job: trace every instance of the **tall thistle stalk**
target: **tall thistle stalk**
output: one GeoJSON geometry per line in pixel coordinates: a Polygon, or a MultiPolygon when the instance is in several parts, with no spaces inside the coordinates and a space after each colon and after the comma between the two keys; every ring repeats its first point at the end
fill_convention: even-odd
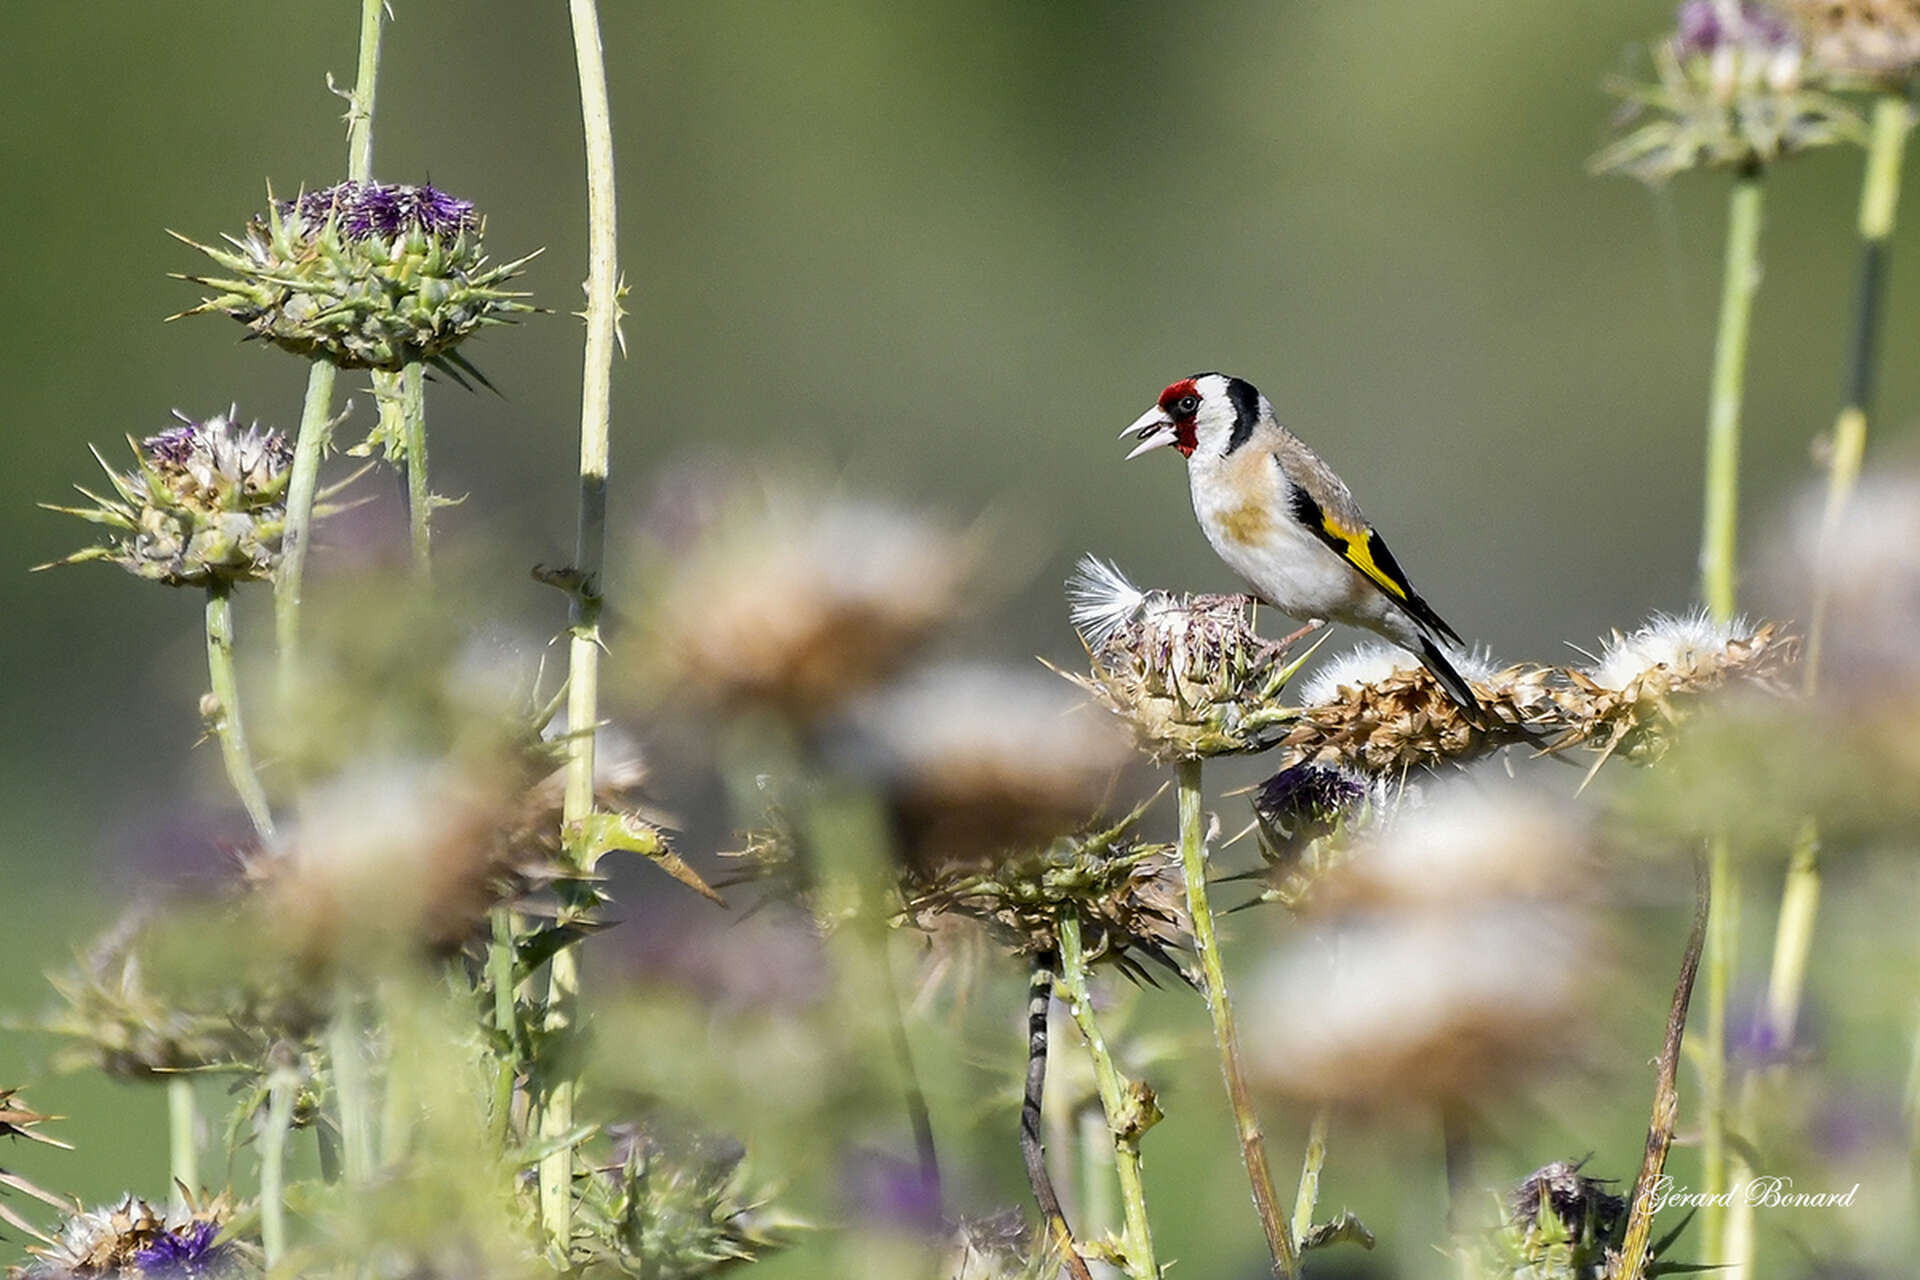
{"type": "Polygon", "coordinates": [[[1126,1274],[1136,1280],[1157,1280],[1159,1272],[1154,1255],[1143,1180],[1139,1137],[1156,1116],[1136,1092],[1130,1091],[1114,1062],[1099,1028],[1092,1004],[1079,917],[1069,911],[1060,920],[1060,987],[1070,1014],[1086,1045],[1113,1151],[1124,1219],[1122,1242],[1126,1274]]]}
{"type": "Polygon", "coordinates": [[[1277,1274],[1290,1280],[1298,1273],[1298,1254],[1287,1222],[1283,1219],[1270,1172],[1258,1117],[1246,1082],[1207,889],[1205,817],[1203,813],[1202,764],[1198,759],[1181,760],[1177,767],[1179,843],[1186,897],[1201,965],[1203,986],[1230,1103],[1253,1196],[1277,1274]]]}
{"type": "Polygon", "coordinates": [[[197,1141],[198,1115],[192,1076],[177,1072],[166,1079],[169,1108],[169,1172],[172,1185],[170,1199],[176,1209],[185,1207],[187,1197],[195,1192],[199,1186],[197,1141]]]}
{"type": "Polygon", "coordinates": [[[245,732],[240,706],[233,653],[232,582],[218,577],[208,584],[205,611],[206,645],[212,698],[211,719],[228,775],[261,840],[271,842],[275,837],[275,829],[265,792],[256,773],[245,732]]]}
{"type": "MultiPolygon", "coordinates": [[[[1760,281],[1759,247],[1762,222],[1764,167],[1752,158],[1738,169],[1730,196],[1722,291],[1711,384],[1701,561],[1702,593],[1713,618],[1730,621],[1736,610],[1740,430],[1752,309],[1760,281]]],[[[1745,1162],[1729,1155],[1726,1038],[1728,1000],[1738,941],[1739,884],[1727,839],[1715,836],[1708,857],[1714,911],[1707,928],[1705,961],[1708,979],[1703,1090],[1705,1121],[1703,1141],[1704,1189],[1710,1198],[1722,1195],[1745,1162]]],[[[1705,1225],[1712,1258],[1724,1257],[1727,1210],[1709,1198],[1705,1225]]]]}
{"type": "MultiPolygon", "coordinates": [[[[569,655],[568,720],[570,731],[564,783],[563,820],[567,832],[576,831],[593,810],[602,570],[605,536],[611,373],[619,322],[616,198],[612,131],[603,51],[595,0],[570,0],[569,8],[581,96],[588,179],[589,256],[580,446],[580,482],[575,565],[580,585],[574,597],[569,655]]],[[[543,1159],[539,1170],[541,1219],[549,1240],[564,1256],[571,1234],[572,1151],[564,1147],[543,1159]]],[[[549,965],[548,1028],[563,1028],[572,1020],[579,987],[577,959],[572,949],[562,949],[549,965]]],[[[541,1132],[550,1139],[572,1129],[575,1082],[563,1080],[553,1083],[541,1115],[541,1132]]]]}
{"type": "MultiPolygon", "coordinates": [[[[331,407],[337,367],[323,355],[311,362],[288,491],[288,511],[283,540],[282,562],[276,577],[276,637],[280,663],[280,690],[284,698],[299,663],[299,624],[306,560],[310,546],[320,463],[331,436],[331,407]]],[[[349,101],[349,180],[360,182],[370,181],[372,170],[374,110],[383,21],[388,0],[362,0],[357,76],[349,101]]]]}

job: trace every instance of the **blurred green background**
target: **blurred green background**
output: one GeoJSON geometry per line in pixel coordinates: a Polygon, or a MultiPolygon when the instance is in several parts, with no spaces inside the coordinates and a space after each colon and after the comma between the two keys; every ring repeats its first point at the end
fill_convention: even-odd
{"type": "MultiPolygon", "coordinates": [[[[1555,660],[1563,645],[1692,601],[1700,456],[1725,180],[1704,175],[1659,193],[1582,172],[1613,110],[1600,79],[1644,65],[1639,45],[1670,22],[1668,4],[1429,0],[1310,3],[647,3],[603,5],[618,155],[630,357],[615,371],[614,518],[630,522],[669,463],[716,452],[808,457],[869,488],[954,516],[1008,512],[1039,569],[980,644],[1010,659],[1077,653],[1056,588],[1077,554],[1097,549],[1146,582],[1205,590],[1232,585],[1198,534],[1171,454],[1123,466],[1115,435],[1169,380],[1210,367],[1245,375],[1342,471],[1440,611],[1505,657],[1555,660]]],[[[98,568],[27,577],[25,568],[79,546],[87,530],[32,506],[92,477],[85,447],[159,429],[171,407],[296,422],[305,370],[213,317],[161,324],[199,295],[165,273],[200,269],[167,228],[204,240],[239,228],[265,197],[341,177],[345,132],[323,76],[352,81],[354,4],[11,4],[0,237],[12,247],[1,337],[14,461],[0,475],[5,724],[0,973],[15,1011],[47,999],[39,973],[118,907],[223,800],[211,750],[196,750],[197,602],[98,568]]],[[[436,391],[430,408],[436,488],[470,497],[440,527],[497,581],[500,610],[538,635],[559,627],[558,599],[526,581],[529,564],[565,562],[571,542],[585,200],[572,50],[559,4],[396,0],[380,79],[375,170],[383,180],[432,181],[479,204],[497,257],[547,246],[526,279],[549,314],[468,348],[503,396],[436,391]]],[[[1837,149],[1794,161],[1771,184],[1743,475],[1752,536],[1810,475],[1809,444],[1831,421],[1849,316],[1858,153],[1837,149]]],[[[31,1096],[66,1111],[79,1154],[16,1164],[92,1197],[160,1179],[159,1095],[50,1080],[31,1096]],[[137,1121],[157,1139],[130,1169],[117,1131],[137,1121]]],[[[1170,1218],[1164,1252],[1203,1276],[1223,1237],[1249,1258],[1258,1242],[1221,1122],[1190,1185],[1204,1209],[1170,1218]]],[[[1912,218],[1900,233],[1876,449],[1898,449],[1920,406],[1912,218]]],[[[1621,1174],[1638,1150],[1639,1094],[1602,1131],[1621,1174]]],[[[378,508],[335,537],[334,564],[378,555],[378,508]]],[[[44,1047],[22,1038],[0,1045],[0,1085],[39,1071],[44,1047]]],[[[1664,941],[1639,999],[1652,1009],[1669,981],[1664,941]]],[[[371,417],[363,379],[350,379],[353,438],[371,417]]]]}

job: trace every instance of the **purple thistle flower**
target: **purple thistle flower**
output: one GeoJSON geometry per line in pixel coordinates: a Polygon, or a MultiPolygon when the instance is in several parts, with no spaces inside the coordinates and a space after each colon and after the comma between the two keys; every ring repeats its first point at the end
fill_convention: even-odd
{"type": "Polygon", "coordinates": [[[1750,0],[1688,0],[1677,11],[1674,51],[1681,58],[1713,54],[1727,46],[1763,54],[1793,47],[1798,43],[1797,32],[1785,17],[1767,5],[1750,0]]]}
{"type": "Polygon", "coordinates": [[[1263,825],[1285,838],[1311,839],[1331,831],[1342,816],[1369,800],[1372,786],[1365,776],[1343,767],[1307,762],[1288,767],[1269,778],[1257,791],[1253,806],[1263,825]]]}
{"type": "Polygon", "coordinates": [[[157,461],[177,466],[185,465],[194,452],[199,433],[199,424],[184,419],[181,425],[168,428],[153,436],[148,437],[142,442],[144,450],[157,461]]]}
{"type": "Polygon", "coordinates": [[[391,239],[417,230],[433,238],[450,239],[478,230],[479,220],[472,204],[429,186],[347,182],[302,194],[297,201],[283,207],[316,228],[334,216],[347,240],[362,241],[372,238],[391,239]]]}
{"type": "Polygon", "coordinates": [[[169,1280],[192,1280],[199,1277],[216,1277],[228,1274],[232,1261],[227,1246],[214,1244],[220,1233],[220,1224],[212,1220],[198,1220],[179,1228],[164,1231],[148,1246],[136,1253],[135,1262],[145,1276],[165,1277],[169,1280]]]}

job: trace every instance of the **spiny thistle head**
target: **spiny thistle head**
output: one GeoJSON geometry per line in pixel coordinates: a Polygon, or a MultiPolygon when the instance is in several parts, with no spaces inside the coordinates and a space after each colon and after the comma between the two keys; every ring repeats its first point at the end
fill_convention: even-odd
{"type": "Polygon", "coordinates": [[[286,201],[270,200],[267,210],[221,248],[186,240],[207,255],[226,274],[184,277],[215,292],[185,314],[222,312],[245,324],[253,334],[299,355],[323,358],[342,368],[398,369],[407,363],[450,359],[456,345],[480,327],[507,323],[533,309],[523,294],[505,289],[534,254],[499,266],[490,264],[482,248],[484,222],[470,203],[428,186],[346,182],[286,201]]]}
{"type": "Polygon", "coordinates": [[[1620,83],[1612,87],[1625,100],[1620,118],[1629,131],[1589,161],[1593,172],[1619,172],[1654,184],[1691,168],[1717,166],[1747,167],[1770,162],[1791,152],[1860,136],[1860,118],[1838,100],[1805,87],[1803,46],[1796,26],[1778,10],[1757,0],[1688,0],[1678,8],[1676,33],[1652,47],[1657,80],[1651,84],[1620,83]]]}
{"type": "Polygon", "coordinates": [[[252,1248],[220,1239],[235,1209],[228,1195],[166,1211],[130,1194],[114,1204],[71,1214],[51,1243],[31,1249],[37,1259],[20,1273],[24,1280],[78,1280],[83,1277],[141,1276],[181,1280],[212,1280],[258,1273],[252,1248]]]}
{"type": "Polygon", "coordinates": [[[1484,1274],[1542,1280],[1604,1280],[1617,1259],[1627,1221],[1628,1201],[1612,1192],[1605,1181],[1582,1174],[1580,1163],[1556,1161],[1535,1171],[1515,1186],[1503,1206],[1503,1220],[1490,1239],[1484,1274]]]}
{"type": "Polygon", "coordinates": [[[1190,759],[1263,750],[1282,738],[1295,712],[1278,697],[1300,664],[1252,631],[1253,600],[1238,595],[1181,595],[1136,589],[1114,566],[1090,556],[1082,559],[1067,587],[1071,618],[1089,652],[1089,674],[1067,676],[1130,725],[1140,748],[1158,760],[1190,759]]]}
{"type": "Polygon", "coordinates": [[[291,447],[283,434],[254,425],[242,429],[233,410],[198,422],[175,411],[180,424],[132,445],[136,464],[133,471],[119,473],[96,454],[114,492],[110,498],[79,489],[95,506],[47,508],[80,517],[107,530],[107,541],[40,568],[92,560],[108,560],[139,576],[175,586],[200,586],[268,578],[277,564],[285,521],[291,447]]]}
{"type": "Polygon", "coordinates": [[[1781,0],[1784,9],[1798,21],[1807,41],[1810,63],[1825,75],[1842,84],[1867,83],[1891,88],[1909,81],[1920,64],[1920,0],[1781,0]]]}
{"type": "Polygon", "coordinates": [[[748,1191],[743,1148],[729,1140],[667,1135],[635,1125],[614,1126],[612,1157],[576,1179],[572,1258],[592,1271],[675,1280],[687,1280],[758,1258],[792,1242],[799,1223],[767,1208],[767,1197],[748,1191]]]}
{"type": "Polygon", "coordinates": [[[1129,834],[1144,812],[1144,805],[1109,828],[1058,839],[1045,847],[1016,853],[984,868],[950,864],[909,878],[903,888],[906,920],[921,928],[931,928],[944,913],[980,919],[1019,955],[1057,951],[1060,923],[1068,914],[1079,918],[1085,950],[1091,960],[1110,960],[1132,976],[1145,977],[1139,959],[1149,958],[1178,971],[1177,953],[1192,950],[1192,935],[1176,856],[1169,846],[1141,841],[1129,834]]]}
{"type": "Polygon", "coordinates": [[[1347,828],[1348,822],[1392,813],[1412,789],[1411,784],[1382,775],[1369,775],[1343,765],[1308,762],[1293,763],[1274,774],[1255,790],[1252,802],[1269,889],[1261,896],[1293,906],[1302,899],[1328,870],[1345,860],[1344,842],[1325,839],[1347,828]]]}

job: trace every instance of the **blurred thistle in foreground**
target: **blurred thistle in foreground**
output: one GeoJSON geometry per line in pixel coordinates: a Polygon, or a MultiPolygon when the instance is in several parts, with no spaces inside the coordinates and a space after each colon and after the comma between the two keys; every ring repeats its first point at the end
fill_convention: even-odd
{"type": "Polygon", "coordinates": [[[136,469],[119,474],[94,451],[117,497],[105,497],[80,488],[94,507],[43,506],[105,527],[108,541],[38,568],[96,560],[110,561],[137,575],[173,586],[201,586],[269,578],[277,562],[286,515],[286,495],[292,451],[283,434],[256,425],[241,429],[233,411],[198,422],[176,411],[180,424],[133,445],[136,469]]]}
{"type": "Polygon", "coordinates": [[[216,292],[182,316],[219,311],[240,321],[255,335],[302,356],[321,357],[340,367],[396,370],[411,362],[435,362],[457,375],[473,370],[453,348],[479,327],[504,324],[532,310],[524,295],[504,288],[535,254],[502,265],[490,265],[482,249],[484,223],[471,204],[428,186],[346,182],[283,201],[270,198],[266,212],[250,221],[242,237],[224,236],[229,248],[209,246],[175,235],[209,257],[227,276],[181,276],[216,292]]]}
{"type": "Polygon", "coordinates": [[[976,864],[1039,846],[1081,826],[1100,809],[1129,754],[1123,737],[1111,723],[1075,703],[1056,683],[1039,674],[980,665],[949,664],[925,669],[855,703],[828,737],[828,758],[850,777],[870,784],[888,806],[908,865],[917,869],[976,864]]]}
{"type": "Polygon", "coordinates": [[[685,1136],[668,1137],[638,1125],[619,1125],[609,1130],[613,1140],[611,1159],[577,1174],[572,1257],[591,1274],[611,1273],[657,1280],[693,1280],[755,1259],[790,1243],[799,1224],[768,1208],[768,1197],[748,1192],[743,1148],[729,1140],[685,1136]]]}
{"type": "Polygon", "coordinates": [[[1262,751],[1281,739],[1296,710],[1279,702],[1280,695],[1305,658],[1287,663],[1285,649],[1253,633],[1253,598],[1243,595],[1183,595],[1138,589],[1113,565],[1090,556],[1082,558],[1067,585],[1071,619],[1089,653],[1090,674],[1061,673],[1130,725],[1140,748],[1159,762],[1262,751]]]}
{"type": "Polygon", "coordinates": [[[1248,1002],[1247,1045],[1253,1078],[1275,1092],[1313,1101],[1375,1102],[1466,1098],[1574,1055],[1585,1018],[1584,998],[1606,982],[1604,952],[1590,906],[1589,835],[1576,817],[1534,796],[1487,796],[1455,788],[1396,816],[1315,888],[1307,906],[1323,926],[1274,954],[1248,1002]]]}
{"type": "Polygon", "coordinates": [[[1595,173],[1620,173],[1654,184],[1696,167],[1729,166],[1744,168],[1768,163],[1794,151],[1860,137],[1864,128],[1857,114],[1834,98],[1805,86],[1805,56],[1798,30],[1785,14],[1756,0],[1689,0],[1678,8],[1676,33],[1651,47],[1657,80],[1649,85],[1618,81],[1609,87],[1624,100],[1618,121],[1625,134],[1588,162],[1595,173]]]}
{"type": "Polygon", "coordinates": [[[131,1194],[112,1206],[75,1213],[60,1226],[53,1242],[30,1249],[37,1261],[8,1273],[17,1280],[83,1280],[87,1277],[143,1276],[173,1280],[211,1280],[260,1274],[254,1250],[249,1246],[220,1239],[236,1209],[227,1196],[164,1211],[131,1194]]]}
{"type": "Polygon", "coordinates": [[[1809,51],[1809,62],[1822,74],[1846,86],[1861,82],[1895,89],[1909,81],[1920,64],[1920,3],[1915,0],[1781,0],[1782,6],[1801,26],[1809,51]]]}
{"type": "Polygon", "coordinates": [[[664,693],[690,694],[699,701],[728,708],[762,704],[804,720],[894,673],[927,636],[962,610],[977,572],[979,548],[970,540],[902,510],[872,502],[814,501],[795,491],[754,492],[735,485],[689,530],[675,530],[675,544],[654,557],[660,568],[656,588],[642,606],[639,622],[651,635],[659,660],[650,680],[664,693]]]}

